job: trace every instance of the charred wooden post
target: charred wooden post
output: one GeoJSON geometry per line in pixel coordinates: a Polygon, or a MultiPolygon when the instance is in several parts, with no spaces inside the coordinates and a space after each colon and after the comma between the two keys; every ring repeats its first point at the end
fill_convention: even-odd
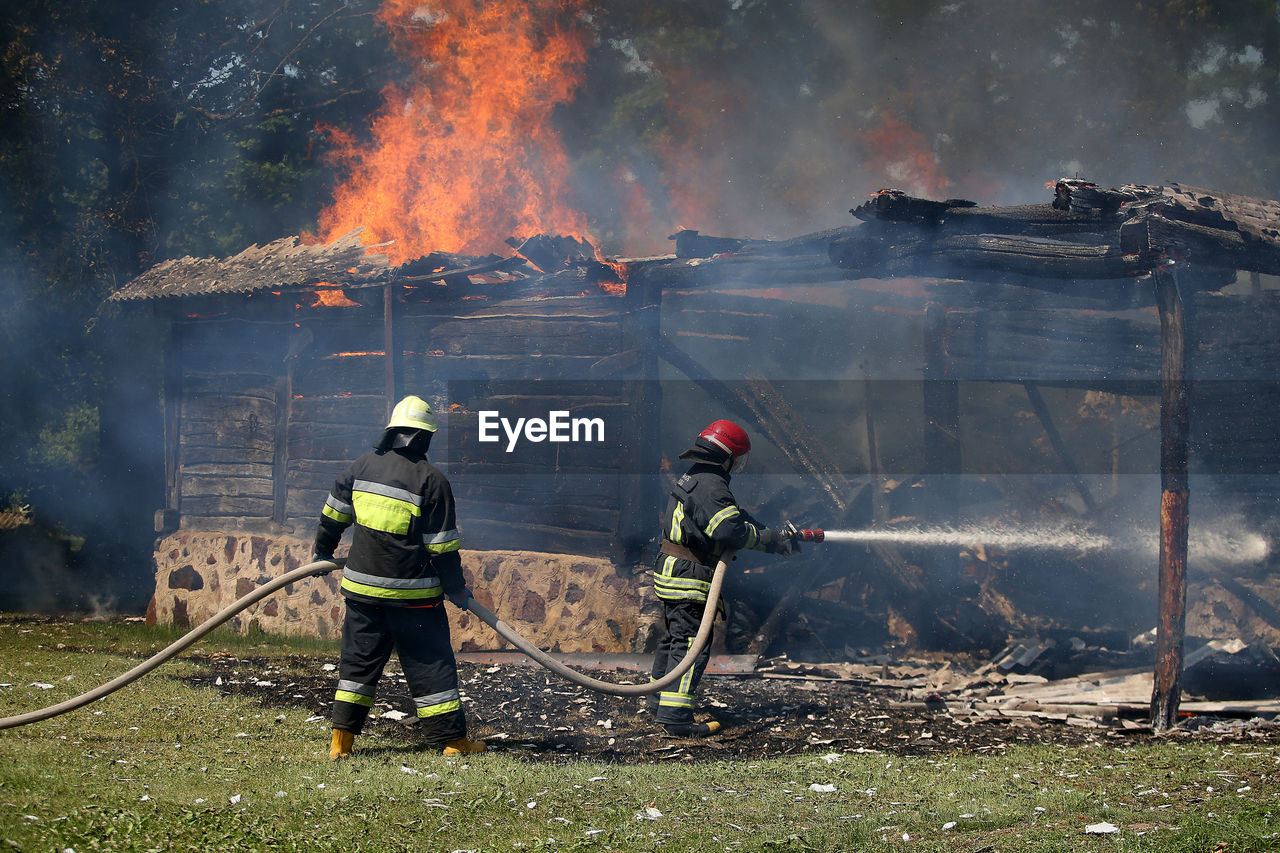
{"type": "Polygon", "coordinates": [[[394,405],[403,395],[403,384],[402,373],[399,369],[400,352],[395,293],[395,286],[391,284],[383,285],[383,339],[385,356],[384,361],[384,384],[386,400],[386,415],[389,420],[394,405]]]}
{"type": "Polygon", "coordinates": [[[272,467],[273,505],[272,520],[275,524],[283,526],[287,521],[288,507],[289,425],[292,419],[293,383],[295,358],[287,356],[284,360],[283,371],[277,382],[276,403],[276,418],[272,467]]]}
{"type": "Polygon", "coordinates": [[[867,444],[867,453],[868,471],[871,483],[872,520],[873,524],[883,524],[888,518],[888,509],[884,491],[884,479],[882,475],[875,421],[875,411],[873,403],[873,384],[868,367],[863,363],[864,426],[867,444]]]}
{"type": "Polygon", "coordinates": [[[1180,700],[1186,609],[1186,583],[1189,509],[1188,444],[1189,427],[1186,372],[1186,318],[1176,274],[1171,266],[1156,271],[1156,291],[1161,331],[1161,482],[1158,602],[1159,606],[1154,683],[1151,705],[1152,728],[1156,731],[1167,731],[1176,725],[1180,700]]]}
{"type": "Polygon", "coordinates": [[[165,494],[165,506],[155,514],[155,533],[164,534],[178,528],[180,517],[180,498],[181,494],[179,444],[183,373],[183,324],[175,322],[171,326],[164,357],[163,392],[164,396],[163,409],[165,494]]]}
{"type": "Polygon", "coordinates": [[[656,528],[655,519],[663,504],[662,483],[657,475],[661,459],[661,436],[659,430],[645,427],[662,421],[662,393],[659,381],[658,352],[661,329],[662,286],[660,281],[649,279],[640,274],[627,283],[626,306],[621,320],[622,352],[634,354],[621,369],[632,375],[622,393],[628,404],[626,410],[630,412],[631,420],[624,428],[636,439],[625,443],[620,476],[620,511],[614,556],[624,565],[636,563],[642,556],[656,528]]]}
{"type": "Polygon", "coordinates": [[[958,381],[947,378],[945,369],[946,359],[944,341],[946,310],[940,303],[929,303],[925,310],[923,389],[925,425],[924,445],[925,471],[935,479],[931,491],[934,496],[931,512],[953,514],[955,498],[953,476],[960,473],[962,464],[959,425],[958,381]]]}
{"type": "MultiPolygon", "coordinates": [[[[907,562],[894,542],[871,542],[868,547],[890,571],[890,584],[900,605],[909,615],[912,624],[929,625],[932,621],[925,609],[924,587],[919,578],[919,572],[907,562]]],[[[871,491],[872,525],[880,525],[888,521],[889,511],[875,425],[876,413],[873,394],[873,383],[864,362],[864,417],[868,457],[869,485],[871,491]]]]}
{"type": "MultiPolygon", "coordinates": [[[[925,306],[924,340],[923,409],[925,421],[924,449],[926,480],[926,511],[930,519],[953,523],[958,513],[957,483],[962,467],[959,413],[959,382],[947,376],[945,346],[946,306],[932,301],[925,306]]],[[[938,593],[931,599],[935,612],[930,620],[917,619],[922,639],[933,646],[955,641],[946,635],[947,621],[944,617],[962,594],[958,552],[940,549],[923,555],[922,567],[935,582],[931,585],[938,593]]]]}

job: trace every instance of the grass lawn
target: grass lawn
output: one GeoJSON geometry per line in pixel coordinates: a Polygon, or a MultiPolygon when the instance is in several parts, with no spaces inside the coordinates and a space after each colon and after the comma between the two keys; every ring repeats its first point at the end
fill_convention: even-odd
{"type": "MultiPolygon", "coordinates": [[[[876,753],[812,753],[790,758],[613,765],[562,758],[533,760],[510,745],[483,755],[448,759],[384,738],[363,738],[351,760],[327,761],[329,725],[283,691],[277,705],[189,686],[180,679],[202,672],[199,664],[182,658],[99,702],[46,721],[0,732],[0,847],[31,851],[150,850],[394,850],[453,851],[569,850],[790,851],[909,850],[982,851],[1193,851],[1225,853],[1280,850],[1280,738],[1273,733],[1226,742],[1182,734],[1139,745],[1010,747],[1002,753],[907,757],[876,753]]],[[[121,673],[179,635],[135,623],[41,622],[0,616],[0,717],[33,710],[77,695],[121,673]]],[[[247,638],[216,631],[190,651],[197,656],[224,653],[337,662],[336,647],[315,641],[247,638]]]]}

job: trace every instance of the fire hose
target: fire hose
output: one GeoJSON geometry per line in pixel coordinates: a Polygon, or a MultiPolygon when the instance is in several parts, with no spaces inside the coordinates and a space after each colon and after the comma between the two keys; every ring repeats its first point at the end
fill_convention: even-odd
{"type": "MultiPolygon", "coordinates": [[[[266,583],[235,601],[159,652],[111,681],[81,695],[42,709],[0,719],[0,729],[13,728],[53,717],[94,702],[141,678],[195,643],[236,614],[280,589],[304,578],[322,575],[341,567],[339,563],[325,560],[304,565],[266,583]]],[[[640,684],[617,684],[592,678],[572,669],[536,647],[484,606],[470,597],[467,609],[487,624],[505,640],[544,667],[574,683],[599,692],[622,696],[636,696],[657,692],[675,683],[690,668],[709,640],[728,563],[735,552],[725,552],[715,567],[698,633],[683,659],[662,678],[640,684]]]]}
{"type": "MultiPolygon", "coordinates": [[[[733,558],[735,551],[724,552],[714,569],[702,618],[692,644],[680,662],[662,678],[639,684],[619,684],[595,679],[571,668],[539,649],[472,597],[467,601],[467,609],[487,624],[500,636],[543,667],[578,685],[598,692],[620,696],[636,696],[655,693],[675,683],[690,669],[709,641],[728,564],[733,558]]],[[[235,615],[280,589],[304,578],[326,574],[342,567],[338,561],[322,560],[304,565],[266,583],[235,601],[142,663],[109,682],[78,696],[45,708],[0,719],[0,730],[24,725],[53,717],[94,702],[137,680],[179,654],[235,615]]],[[[782,528],[796,542],[822,542],[825,536],[821,529],[799,529],[788,520],[782,528]]]]}

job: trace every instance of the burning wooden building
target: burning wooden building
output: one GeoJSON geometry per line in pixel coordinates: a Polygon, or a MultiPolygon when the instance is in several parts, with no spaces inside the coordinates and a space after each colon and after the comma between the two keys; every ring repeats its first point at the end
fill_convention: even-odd
{"type": "MultiPolygon", "coordinates": [[[[185,259],[160,264],[113,295],[114,300],[149,302],[169,324],[164,401],[167,506],[156,513],[158,582],[152,608],[156,619],[181,623],[202,617],[265,577],[306,561],[319,509],[338,471],[372,444],[396,399],[409,392],[425,396],[444,414],[432,457],[443,456],[465,514],[467,545],[490,554],[468,568],[494,585],[493,604],[522,622],[544,625],[552,603],[569,603],[613,631],[597,639],[573,623],[543,633],[550,643],[585,651],[632,643],[640,607],[630,584],[618,579],[613,561],[636,547],[636,519],[626,514],[642,497],[619,471],[636,470],[648,445],[622,441],[646,415],[645,385],[625,380],[644,375],[645,339],[656,310],[622,287],[610,269],[582,254],[583,246],[567,238],[527,241],[513,257],[466,258],[434,254],[395,268],[353,236],[322,246],[286,239],[222,260],[185,259]],[[535,401],[594,420],[606,415],[610,433],[570,459],[537,460],[495,452],[479,462],[465,449],[478,434],[478,410],[488,405],[508,411],[535,401]],[[528,572],[533,561],[507,548],[567,554],[554,571],[528,572]],[[518,404],[493,383],[501,381],[524,392],[518,404]]],[[[332,635],[341,622],[334,577],[255,611],[251,619],[266,629],[332,635]]]]}
{"type": "MultiPolygon", "coordinates": [[[[791,515],[814,526],[892,529],[901,519],[954,523],[974,511],[974,494],[999,494],[1020,513],[1036,503],[1059,505],[1081,527],[1105,522],[1127,496],[1098,489],[1106,478],[1156,479],[1185,506],[1188,477],[1202,472],[1235,495],[1261,525],[1280,496],[1280,435],[1269,425],[1280,353],[1271,333],[1280,317],[1280,204],[1177,186],[1106,189],[1064,179],[1043,204],[995,208],[881,192],[853,211],[860,223],[783,241],[722,238],[681,231],[670,256],[603,263],[584,244],[550,237],[524,242],[512,258],[433,255],[395,267],[351,237],[323,247],[284,240],[222,261],[184,259],[157,266],[112,297],[155,305],[172,329],[165,391],[168,504],[158,516],[156,619],[180,622],[227,603],[239,590],[306,560],[316,513],[336,472],[368,444],[399,394],[421,393],[444,411],[444,466],[453,481],[477,597],[543,645],[570,651],[640,651],[646,638],[642,611],[666,469],[708,419],[733,416],[762,438],[737,495],[770,523],[791,515]],[[480,410],[510,407],[598,416],[608,425],[606,441],[568,453],[544,443],[526,455],[480,452],[480,410]],[[1135,401],[1137,431],[1090,443],[1075,437],[1086,402],[1135,401]],[[1051,494],[1021,472],[1066,484],[1051,494]]],[[[1012,619],[998,619],[1000,583],[1018,585],[1011,573],[988,585],[974,563],[994,564],[977,541],[961,555],[929,553],[881,540],[857,549],[807,551],[799,571],[778,572],[744,554],[737,589],[750,604],[744,645],[760,652],[789,627],[844,626],[832,653],[862,641],[976,641],[983,618],[1003,637],[1012,619]]],[[[334,583],[319,582],[251,615],[263,628],[332,634],[340,618],[334,583]]],[[[1270,583],[1256,576],[1214,600],[1266,642],[1280,641],[1270,583]]],[[[463,619],[463,643],[492,646],[492,638],[463,619]]],[[[1164,532],[1174,547],[1185,519],[1176,502],[1164,532]]],[[[1160,498],[1142,509],[1153,537],[1160,526],[1160,498]]],[[[1156,574],[1155,550],[1123,582],[1156,574]]],[[[1194,595],[1188,625],[1199,631],[1207,621],[1194,595]]],[[[1139,604],[1156,620],[1155,587],[1139,604]]]]}

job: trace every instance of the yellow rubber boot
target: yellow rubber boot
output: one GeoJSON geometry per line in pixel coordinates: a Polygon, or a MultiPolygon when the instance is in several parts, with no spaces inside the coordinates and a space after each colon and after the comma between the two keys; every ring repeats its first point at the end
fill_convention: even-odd
{"type": "Polygon", "coordinates": [[[721,729],[721,724],[715,720],[709,720],[702,723],[695,722],[679,724],[664,724],[664,729],[667,734],[678,737],[706,737],[714,734],[721,729]]]}
{"type": "Polygon", "coordinates": [[[444,746],[442,752],[443,756],[452,756],[481,753],[487,750],[485,742],[480,740],[471,740],[466,737],[462,737],[448,742],[444,746]]]}
{"type": "Polygon", "coordinates": [[[330,760],[337,760],[349,756],[353,747],[354,733],[342,730],[334,729],[332,733],[332,737],[330,751],[330,760]]]}

